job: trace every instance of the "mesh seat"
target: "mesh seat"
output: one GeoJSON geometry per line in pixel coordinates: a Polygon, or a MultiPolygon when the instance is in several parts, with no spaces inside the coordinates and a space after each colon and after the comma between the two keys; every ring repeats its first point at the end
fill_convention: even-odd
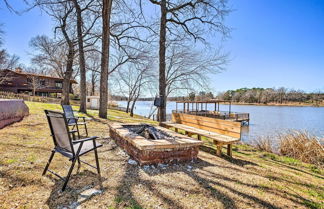
{"type": "MultiPolygon", "coordinates": [[[[84,142],[81,148],[79,155],[79,157],[95,149],[103,146],[102,144],[96,143],[96,146],[94,146],[92,141],[88,141],[84,142]]],[[[59,147],[55,149],[58,151],[56,152],[58,152],[65,156],[69,158],[73,158],[73,153],[65,149],[59,147]]],[[[80,144],[76,144],[74,145],[73,146],[74,150],[78,150],[80,144]]]]}
{"type": "Polygon", "coordinates": [[[64,191],[66,187],[76,161],[80,164],[82,162],[92,167],[97,169],[98,175],[101,183],[101,179],[99,163],[97,151],[97,148],[103,146],[95,141],[99,137],[92,137],[80,139],[76,140],[74,133],[77,131],[69,131],[67,119],[63,113],[53,111],[45,110],[45,113],[47,117],[53,140],[54,144],[54,148],[47,164],[43,172],[44,176],[46,174],[47,170],[59,177],[65,180],[62,190],[64,191]],[[65,179],[54,172],[48,169],[49,166],[56,152],[57,152],[70,159],[72,163],[67,176],[65,179]],[[95,153],[96,166],[93,166],[85,162],[80,160],[80,156],[92,151],[95,153]]]}

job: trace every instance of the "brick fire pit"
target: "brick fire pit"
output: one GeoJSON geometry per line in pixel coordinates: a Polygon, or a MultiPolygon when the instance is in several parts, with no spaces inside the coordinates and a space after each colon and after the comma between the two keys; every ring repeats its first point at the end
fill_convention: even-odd
{"type": "Polygon", "coordinates": [[[109,131],[110,135],[115,141],[121,147],[141,165],[163,163],[174,163],[195,160],[197,157],[199,146],[203,144],[203,142],[174,132],[165,128],[152,126],[145,124],[134,123],[130,124],[113,123],[109,125],[109,131]],[[137,132],[142,131],[142,134],[137,132]]]}

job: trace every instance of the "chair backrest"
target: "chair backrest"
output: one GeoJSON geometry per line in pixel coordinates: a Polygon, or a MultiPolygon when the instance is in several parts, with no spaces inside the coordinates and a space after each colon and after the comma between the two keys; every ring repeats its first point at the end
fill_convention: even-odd
{"type": "Polygon", "coordinates": [[[66,118],[64,114],[59,112],[47,110],[45,110],[45,114],[46,114],[51,132],[55,146],[65,150],[73,153],[74,156],[74,151],[72,142],[68,127],[66,118]]]}
{"type": "Polygon", "coordinates": [[[67,119],[68,124],[76,123],[77,122],[74,116],[73,110],[71,106],[72,105],[62,105],[62,106],[65,116],[67,119]]]}

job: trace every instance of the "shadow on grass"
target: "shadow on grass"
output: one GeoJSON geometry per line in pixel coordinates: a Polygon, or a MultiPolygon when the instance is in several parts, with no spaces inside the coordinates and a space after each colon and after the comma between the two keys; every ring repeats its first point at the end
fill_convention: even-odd
{"type": "Polygon", "coordinates": [[[115,201],[118,207],[143,208],[142,207],[138,201],[136,200],[135,196],[132,191],[132,187],[137,185],[140,184],[144,186],[148,191],[152,192],[155,197],[163,201],[163,204],[165,204],[169,206],[166,208],[180,208],[178,209],[184,208],[184,207],[173,200],[166,195],[162,193],[157,189],[156,190],[155,184],[154,182],[149,180],[141,179],[139,175],[140,168],[141,167],[128,164],[126,166],[125,173],[117,189],[117,194],[115,198],[115,201]]]}
{"type": "MultiPolygon", "coordinates": [[[[232,157],[231,157],[227,155],[223,154],[222,153],[221,158],[228,161],[229,162],[239,166],[252,165],[257,166],[257,164],[250,161],[248,161],[232,157]]],[[[216,150],[213,148],[206,146],[202,145],[201,147],[200,145],[200,150],[201,150],[213,155],[216,155],[216,150]]]]}
{"type": "Polygon", "coordinates": [[[320,179],[324,179],[324,176],[319,174],[311,173],[304,170],[300,169],[296,167],[291,166],[287,164],[286,164],[274,159],[268,159],[265,157],[259,156],[262,158],[266,161],[276,164],[280,166],[285,167],[289,169],[293,170],[306,174],[316,177],[320,179]]]}
{"type": "MultiPolygon", "coordinates": [[[[54,178],[51,174],[49,177],[54,183],[53,189],[52,189],[51,193],[46,202],[49,208],[58,208],[58,207],[62,208],[66,207],[67,208],[78,208],[82,204],[90,200],[96,196],[101,194],[107,189],[105,188],[100,189],[100,184],[97,173],[88,170],[84,170],[84,171],[71,175],[68,185],[65,191],[63,193],[61,190],[64,182],[60,179],[54,178]],[[96,186],[99,189],[95,189],[96,186]]],[[[102,181],[105,181],[107,179],[101,178],[102,181]]]]}
{"type": "Polygon", "coordinates": [[[185,173],[202,186],[207,190],[208,190],[215,194],[218,198],[223,204],[225,208],[237,208],[234,201],[232,199],[228,198],[226,199],[224,194],[220,192],[211,185],[218,186],[224,188],[228,190],[234,194],[238,195],[246,199],[248,199],[265,208],[279,209],[281,207],[278,207],[270,203],[259,198],[239,191],[222,183],[221,183],[204,178],[199,175],[195,172],[192,172],[184,171],[185,173]]]}

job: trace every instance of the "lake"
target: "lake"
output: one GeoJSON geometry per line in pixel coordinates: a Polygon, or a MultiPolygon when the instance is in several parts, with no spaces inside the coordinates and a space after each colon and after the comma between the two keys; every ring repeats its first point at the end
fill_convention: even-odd
{"type": "MultiPolygon", "coordinates": [[[[243,105],[232,105],[232,112],[243,112],[250,113],[250,126],[244,126],[242,132],[242,141],[246,142],[250,142],[260,136],[272,136],[288,130],[305,130],[319,137],[324,137],[324,107],[302,107],[280,106],[265,106],[243,105]]],[[[149,112],[153,107],[153,101],[140,101],[136,103],[136,108],[133,113],[144,116],[148,116],[149,112]]],[[[175,102],[167,102],[167,114],[171,114],[176,108],[175,102]]],[[[220,111],[228,111],[228,105],[220,105],[220,111]]],[[[119,101],[118,105],[122,107],[126,107],[126,101],[119,101]]],[[[207,109],[213,110],[214,106],[210,105],[207,109]]],[[[178,106],[179,110],[182,106],[181,104],[178,106]]]]}

